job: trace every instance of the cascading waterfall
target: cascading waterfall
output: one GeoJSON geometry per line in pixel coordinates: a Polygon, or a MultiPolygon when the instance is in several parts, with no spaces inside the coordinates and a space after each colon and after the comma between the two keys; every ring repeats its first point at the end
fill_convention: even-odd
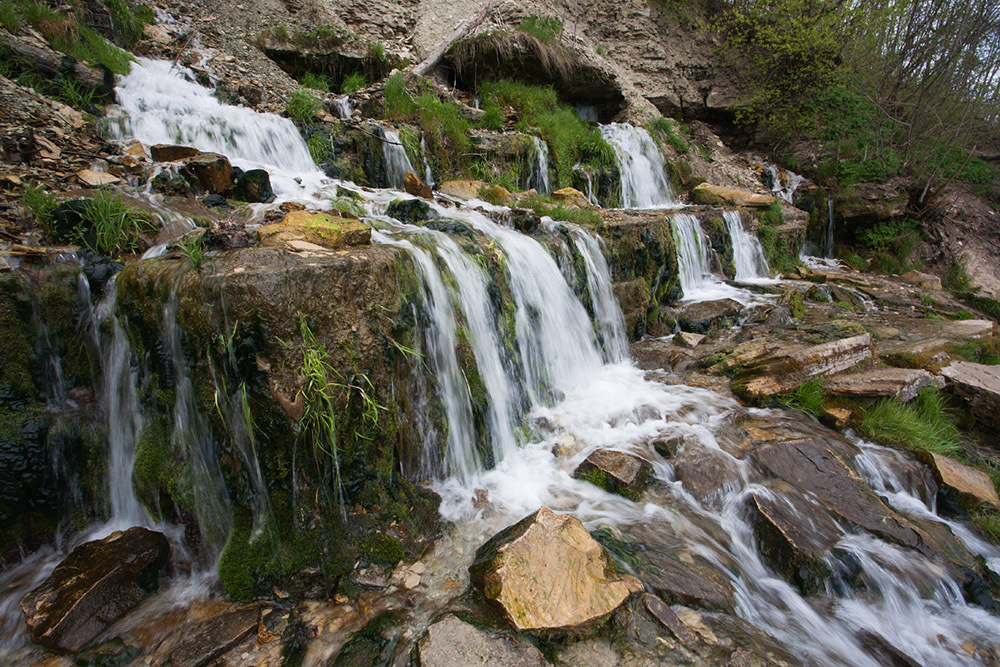
{"type": "Polygon", "coordinates": [[[428,153],[424,136],[421,136],[421,150],[424,166],[424,180],[427,185],[431,187],[435,186],[432,169],[428,157],[428,153]]]}
{"type": "Polygon", "coordinates": [[[549,175],[549,150],[547,144],[537,136],[531,135],[533,150],[531,164],[531,171],[527,187],[532,188],[542,194],[549,194],[551,190],[549,175]]]}
{"type": "Polygon", "coordinates": [[[387,177],[390,187],[402,190],[405,186],[405,174],[409,172],[416,173],[400,137],[398,130],[390,127],[380,126],[380,131],[386,164],[387,177]]]}
{"type": "Polygon", "coordinates": [[[686,299],[691,299],[708,285],[714,281],[711,274],[708,251],[708,241],[696,217],[689,214],[676,213],[671,218],[671,226],[678,253],[679,275],[682,290],[686,299]]]}
{"type": "Polygon", "coordinates": [[[621,176],[622,208],[635,209],[670,207],[677,205],[672,189],[667,179],[666,167],[663,156],[652,137],[645,129],[622,123],[614,123],[600,126],[600,130],[604,138],[613,148],[617,157],[621,176]]]}
{"type": "Polygon", "coordinates": [[[737,211],[724,211],[723,215],[733,246],[733,257],[736,273],[735,279],[742,282],[766,280],[771,280],[770,270],[758,238],[745,230],[743,226],[741,213],[737,211]]]}
{"type": "Polygon", "coordinates": [[[829,258],[834,258],[834,202],[832,197],[829,197],[827,202],[828,212],[828,216],[825,240],[825,245],[823,249],[824,257],[829,258]]]}
{"type": "Polygon", "coordinates": [[[584,260],[586,267],[586,278],[596,321],[597,332],[605,363],[616,363],[626,360],[628,356],[628,343],[624,328],[624,318],[619,304],[613,293],[610,271],[597,239],[578,228],[571,228],[571,235],[574,243],[584,260]]]}
{"type": "Polygon", "coordinates": [[[350,119],[355,108],[355,104],[351,99],[349,95],[342,95],[331,98],[331,101],[340,119],[350,119]]]}

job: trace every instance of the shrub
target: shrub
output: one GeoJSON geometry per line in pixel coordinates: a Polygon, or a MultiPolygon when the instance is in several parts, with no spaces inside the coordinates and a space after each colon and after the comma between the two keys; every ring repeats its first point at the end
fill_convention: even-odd
{"type": "Polygon", "coordinates": [[[935,388],[925,388],[910,403],[902,403],[895,399],[883,399],[865,412],[859,427],[862,433],[876,440],[916,450],[927,451],[950,457],[961,457],[964,451],[964,440],[954,422],[954,418],[948,409],[943,395],[935,388]]]}
{"type": "Polygon", "coordinates": [[[286,112],[288,116],[296,120],[303,121],[308,121],[314,119],[316,113],[321,107],[321,101],[314,94],[303,88],[300,88],[290,97],[286,104],[286,112]]]}

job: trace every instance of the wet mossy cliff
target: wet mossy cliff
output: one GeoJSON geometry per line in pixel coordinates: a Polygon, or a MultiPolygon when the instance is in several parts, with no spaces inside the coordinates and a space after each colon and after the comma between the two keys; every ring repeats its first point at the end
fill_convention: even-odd
{"type": "Polygon", "coordinates": [[[418,489],[424,443],[417,439],[414,381],[422,366],[413,352],[419,284],[406,254],[386,246],[364,246],[347,250],[294,253],[273,247],[231,251],[195,267],[185,256],[132,263],[118,276],[118,311],[128,313],[127,326],[134,352],[142,359],[141,408],[151,419],[138,444],[133,484],[149,512],[199,526],[204,549],[223,548],[219,571],[225,590],[234,597],[247,598],[274,585],[290,586],[302,594],[330,593],[359,560],[379,563],[404,550],[415,554],[432,531],[437,509],[430,495],[418,489]],[[193,491],[206,477],[218,480],[218,494],[207,503],[232,513],[231,528],[203,516],[206,502],[193,491]],[[191,390],[184,396],[184,379],[189,377],[191,390]]]}

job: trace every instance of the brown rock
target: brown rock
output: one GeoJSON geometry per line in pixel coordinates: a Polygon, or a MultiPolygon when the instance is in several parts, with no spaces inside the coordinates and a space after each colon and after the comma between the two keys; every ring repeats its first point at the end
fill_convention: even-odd
{"type": "Polygon", "coordinates": [[[471,199],[478,198],[480,190],[485,184],[483,181],[475,180],[458,180],[454,181],[447,181],[438,185],[438,191],[443,194],[460,199],[471,199]]]}
{"type": "Polygon", "coordinates": [[[683,331],[701,334],[706,334],[714,329],[735,324],[740,313],[743,309],[743,305],[733,299],[725,298],[724,299],[694,302],[689,304],[684,304],[679,310],[677,317],[678,324],[683,331]]]}
{"type": "Polygon", "coordinates": [[[762,194],[730,187],[702,183],[694,188],[692,192],[692,198],[695,203],[709,205],[763,207],[767,207],[774,203],[775,199],[773,195],[762,194]]]}
{"type": "Polygon", "coordinates": [[[903,281],[926,289],[939,290],[943,289],[940,277],[929,274],[913,270],[911,270],[899,276],[903,281]]]}
{"type": "Polygon", "coordinates": [[[460,620],[453,615],[448,615],[428,627],[426,635],[418,642],[417,649],[420,667],[464,667],[477,664],[512,665],[527,667],[544,667],[549,664],[535,647],[528,643],[498,633],[488,633],[460,620]]]}
{"type": "Polygon", "coordinates": [[[155,591],[159,571],[166,563],[170,549],[164,534],[137,527],[118,531],[103,539],[86,543],[76,547],[42,584],[23,598],[21,606],[33,642],[61,652],[77,652],[89,644],[97,635],[155,591]]]}
{"type": "Polygon", "coordinates": [[[841,430],[847,427],[850,422],[851,417],[853,413],[850,409],[833,407],[824,407],[820,418],[837,430],[841,430]]]}
{"type": "Polygon", "coordinates": [[[991,366],[961,361],[955,361],[942,370],[942,374],[976,420],[989,428],[1000,429],[1000,366],[991,366]]]}
{"type": "Polygon", "coordinates": [[[634,499],[638,498],[645,486],[653,467],[640,457],[624,452],[605,449],[598,449],[589,455],[574,471],[574,477],[585,480],[610,492],[634,499]]]}
{"type": "Polygon", "coordinates": [[[196,156],[201,152],[198,149],[187,146],[163,144],[158,144],[150,147],[150,155],[152,160],[156,162],[171,162],[178,161],[196,156]]]}
{"type": "Polygon", "coordinates": [[[120,179],[112,174],[105,172],[97,172],[89,169],[85,169],[76,173],[76,178],[80,184],[90,187],[99,187],[105,185],[120,183],[120,179]]]}
{"type": "Polygon", "coordinates": [[[674,343],[682,347],[689,348],[694,348],[705,339],[705,335],[690,332],[682,331],[675,334],[673,341],[674,343]]]}
{"type": "Polygon", "coordinates": [[[931,469],[937,481],[943,486],[956,489],[959,504],[967,509],[973,510],[982,503],[988,504],[1000,510],[1000,498],[991,479],[986,473],[960,463],[950,458],[929,452],[921,452],[920,456],[931,469]]]}
{"type": "Polygon", "coordinates": [[[871,339],[869,333],[839,340],[828,343],[762,357],[739,369],[739,379],[732,384],[734,391],[748,398],[757,399],[793,390],[812,377],[827,376],[852,367],[871,357],[871,339]]]}
{"type": "Polygon", "coordinates": [[[552,192],[552,197],[556,202],[565,206],[586,207],[589,205],[585,194],[571,187],[566,187],[552,192]]]}
{"type": "Polygon", "coordinates": [[[944,380],[921,369],[893,368],[883,367],[860,373],[836,375],[827,379],[823,385],[824,391],[833,396],[861,398],[890,397],[905,402],[911,400],[925,387],[944,387],[944,380]]]}
{"type": "Polygon", "coordinates": [[[675,476],[682,482],[684,489],[700,500],[703,501],[728,489],[737,487],[742,481],[739,465],[732,457],[723,452],[690,442],[674,459],[675,476]]]}
{"type": "Polygon", "coordinates": [[[141,142],[135,141],[122,150],[124,153],[137,158],[145,158],[145,147],[141,142]]]}
{"type": "Polygon", "coordinates": [[[650,550],[642,554],[645,561],[637,573],[641,581],[667,602],[671,604],[681,604],[694,607],[729,612],[733,611],[735,604],[734,592],[728,577],[710,565],[697,558],[685,562],[676,554],[658,550],[650,550]]]}
{"type": "Polygon", "coordinates": [[[325,213],[312,211],[298,210],[288,213],[281,222],[260,227],[259,233],[262,246],[285,246],[292,242],[296,242],[298,250],[309,249],[301,243],[311,244],[328,249],[335,249],[344,246],[366,245],[370,243],[371,228],[359,220],[335,217],[325,213]]]}
{"type": "Polygon", "coordinates": [[[200,153],[193,157],[187,158],[181,172],[191,180],[196,180],[206,192],[220,194],[229,190],[233,187],[232,167],[228,159],[224,156],[214,153],[200,153]]]}
{"type": "Polygon", "coordinates": [[[433,199],[433,193],[431,188],[412,172],[407,171],[404,176],[404,186],[407,193],[426,199],[433,199]]]}
{"type": "Polygon", "coordinates": [[[987,320],[956,320],[958,321],[942,322],[942,329],[944,334],[960,339],[978,339],[992,336],[995,326],[994,322],[987,320]]]}
{"type": "Polygon", "coordinates": [[[171,651],[170,656],[172,664],[185,665],[192,667],[204,667],[211,664],[258,632],[259,610],[257,604],[247,604],[225,612],[193,627],[171,651]]]}
{"type": "Polygon", "coordinates": [[[937,337],[905,342],[891,347],[885,350],[878,350],[879,359],[884,363],[893,366],[908,368],[939,369],[950,357],[947,348],[950,341],[944,338],[937,337]]]}
{"type": "Polygon", "coordinates": [[[544,507],[516,524],[500,532],[478,550],[470,571],[474,585],[489,599],[498,604],[504,615],[517,631],[540,630],[563,633],[580,631],[598,626],[632,593],[643,589],[634,577],[618,574],[609,555],[575,517],[555,513],[544,507]]]}

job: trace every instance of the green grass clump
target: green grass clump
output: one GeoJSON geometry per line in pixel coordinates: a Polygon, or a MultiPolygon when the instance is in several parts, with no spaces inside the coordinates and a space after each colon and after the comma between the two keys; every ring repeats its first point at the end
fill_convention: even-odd
{"type": "Polygon", "coordinates": [[[988,365],[1000,365],[1000,339],[993,337],[984,339],[972,340],[962,343],[953,343],[948,346],[948,351],[951,355],[970,362],[988,365]]]}
{"type": "Polygon", "coordinates": [[[315,163],[319,164],[324,161],[330,149],[330,143],[329,138],[324,132],[314,132],[307,142],[307,146],[309,150],[311,157],[315,163]]]}
{"type": "Polygon", "coordinates": [[[83,221],[92,225],[95,241],[91,249],[105,255],[115,255],[136,250],[142,233],[153,229],[153,225],[142,210],[130,205],[117,193],[102,191],[89,200],[87,208],[83,215],[83,221]]]}
{"type": "Polygon", "coordinates": [[[530,209],[540,216],[548,216],[555,220],[569,222],[580,225],[595,227],[599,227],[604,223],[598,214],[588,208],[569,207],[556,203],[548,197],[539,195],[523,199],[519,202],[519,206],[530,209]]]}
{"type": "Polygon", "coordinates": [[[22,25],[21,18],[15,7],[13,2],[5,1],[0,4],[0,24],[11,33],[17,33],[22,25]]]}
{"type": "Polygon", "coordinates": [[[27,185],[22,198],[22,203],[33,216],[41,228],[51,235],[52,213],[59,204],[53,195],[47,193],[39,187],[32,185],[27,185]]]}
{"type": "Polygon", "coordinates": [[[471,125],[468,119],[462,115],[460,106],[451,100],[443,101],[434,93],[426,92],[414,97],[407,88],[402,74],[397,73],[387,79],[383,97],[383,115],[387,120],[415,122],[420,126],[428,151],[435,159],[438,166],[445,170],[456,170],[464,166],[466,154],[470,151],[469,133],[471,125]]]}
{"type": "Polygon", "coordinates": [[[647,129],[654,137],[659,138],[667,144],[674,148],[679,154],[687,154],[690,150],[687,142],[680,134],[676,122],[671,119],[660,117],[647,124],[647,129]]]}
{"type": "Polygon", "coordinates": [[[124,0],[106,0],[106,4],[110,14],[115,37],[121,46],[131,49],[142,37],[145,24],[154,22],[154,16],[151,9],[140,5],[135,10],[124,0]]]}
{"type": "Polygon", "coordinates": [[[822,412],[824,396],[823,386],[824,378],[816,377],[805,382],[792,392],[777,395],[775,399],[789,408],[801,410],[816,420],[822,412]]]}
{"type": "Polygon", "coordinates": [[[937,388],[925,388],[910,403],[902,403],[895,399],[883,399],[865,412],[859,427],[863,434],[876,440],[891,444],[951,457],[962,457],[964,450],[964,440],[946,404],[944,397],[937,388]]]}
{"type": "Polygon", "coordinates": [[[347,76],[341,84],[341,94],[352,94],[363,88],[367,83],[366,77],[361,72],[356,72],[347,76]]]}
{"type": "Polygon", "coordinates": [[[383,117],[388,120],[401,120],[405,119],[416,110],[416,102],[407,89],[405,80],[402,74],[398,72],[389,77],[384,87],[383,98],[383,117]]]}
{"type": "Polygon", "coordinates": [[[330,92],[330,84],[328,78],[322,74],[318,74],[308,71],[299,78],[299,82],[303,87],[324,92],[330,92]]]}
{"type": "Polygon", "coordinates": [[[304,88],[300,88],[289,98],[286,104],[286,112],[288,116],[296,120],[303,121],[308,121],[314,119],[316,113],[321,107],[321,101],[311,92],[304,88]]]}
{"type": "Polygon", "coordinates": [[[562,31],[563,26],[561,22],[553,17],[545,16],[529,15],[518,25],[517,30],[527,33],[532,35],[542,42],[551,42],[557,40],[562,31]]]}

